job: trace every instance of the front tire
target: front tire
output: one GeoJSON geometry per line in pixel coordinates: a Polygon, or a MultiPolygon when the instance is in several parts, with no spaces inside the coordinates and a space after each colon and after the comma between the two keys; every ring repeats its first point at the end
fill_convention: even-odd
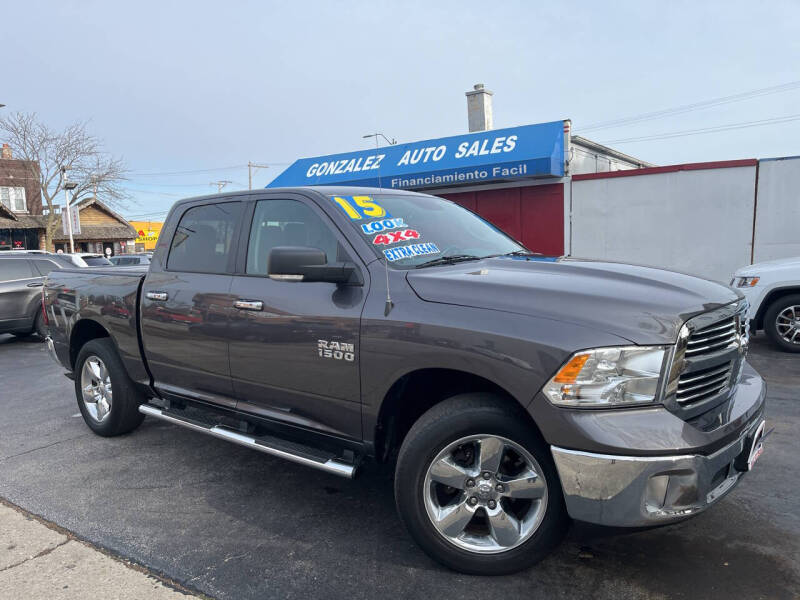
{"type": "Polygon", "coordinates": [[[136,388],[128,376],[113,344],[109,338],[99,338],[87,342],[81,349],[75,362],[75,389],[79,408],[85,422],[96,434],[106,437],[121,435],[136,429],[145,417],[137,409],[146,399],[136,388]]]}
{"type": "Polygon", "coordinates": [[[792,294],[778,299],[770,304],[764,314],[764,330],[774,345],[781,350],[791,352],[800,352],[800,294],[792,294]]]}
{"type": "Polygon", "coordinates": [[[455,396],[433,407],[416,422],[404,440],[398,458],[395,480],[395,497],[400,516],[412,536],[428,555],[449,568],[469,574],[496,575],[512,573],[531,566],[549,554],[564,536],[568,522],[560,484],[548,447],[520,408],[495,395],[482,393],[455,396]]]}

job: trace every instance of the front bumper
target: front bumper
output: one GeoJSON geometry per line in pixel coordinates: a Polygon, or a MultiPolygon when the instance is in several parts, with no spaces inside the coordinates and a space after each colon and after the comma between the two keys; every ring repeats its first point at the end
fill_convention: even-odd
{"type": "Polygon", "coordinates": [[[553,446],[552,452],[562,485],[568,512],[573,519],[608,526],[631,527],[657,525],[681,520],[704,510],[732,490],[752,462],[764,430],[764,420],[760,415],[744,431],[736,441],[709,455],[691,454],[668,456],[625,456],[598,454],[566,449],[553,446]]]}

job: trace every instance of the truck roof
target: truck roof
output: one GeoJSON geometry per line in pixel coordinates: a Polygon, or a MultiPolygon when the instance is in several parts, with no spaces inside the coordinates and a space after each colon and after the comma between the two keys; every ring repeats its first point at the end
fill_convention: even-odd
{"type": "Polygon", "coordinates": [[[254,193],[262,191],[275,192],[315,192],[324,195],[354,195],[361,194],[366,195],[385,194],[390,193],[396,195],[425,195],[418,192],[397,189],[372,187],[324,185],[325,186],[305,186],[289,187],[261,188],[253,190],[246,190],[189,197],[176,201],[175,206],[185,203],[217,198],[226,198],[251,195],[254,193]]]}

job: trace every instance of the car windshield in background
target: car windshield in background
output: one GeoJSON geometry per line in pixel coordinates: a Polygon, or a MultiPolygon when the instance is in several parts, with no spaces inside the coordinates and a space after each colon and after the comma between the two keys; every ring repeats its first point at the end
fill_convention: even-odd
{"type": "Polygon", "coordinates": [[[437,264],[445,264],[494,256],[518,253],[528,253],[526,249],[495,227],[471,212],[448,200],[429,196],[379,194],[375,195],[330,196],[331,201],[346,215],[357,230],[369,243],[378,257],[386,259],[393,267],[404,269],[437,264]]]}
{"type": "Polygon", "coordinates": [[[82,257],[82,260],[89,266],[107,266],[113,264],[109,260],[103,257],[82,257]]]}

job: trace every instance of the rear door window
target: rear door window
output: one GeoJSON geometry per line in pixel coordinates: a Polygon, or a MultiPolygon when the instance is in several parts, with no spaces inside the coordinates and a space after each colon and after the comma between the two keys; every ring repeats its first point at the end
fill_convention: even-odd
{"type": "Polygon", "coordinates": [[[0,258],[0,282],[28,279],[35,277],[27,260],[11,259],[6,259],[0,258]]]}
{"type": "Polygon", "coordinates": [[[241,202],[228,202],[194,207],[186,211],[181,218],[171,243],[166,270],[205,273],[226,273],[233,243],[233,237],[241,210],[241,202]]]}

